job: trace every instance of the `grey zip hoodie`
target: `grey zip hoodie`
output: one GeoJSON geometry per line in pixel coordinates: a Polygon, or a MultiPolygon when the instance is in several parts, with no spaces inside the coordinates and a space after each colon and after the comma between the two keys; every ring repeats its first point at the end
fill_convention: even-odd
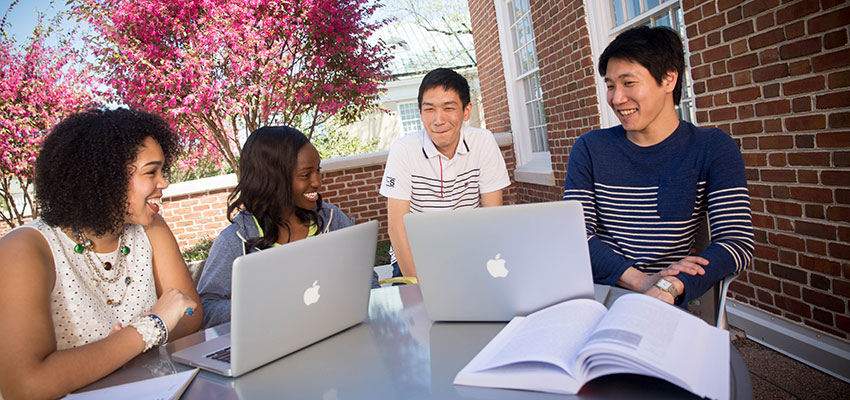
{"type": "MultiPolygon", "coordinates": [[[[245,254],[245,243],[249,238],[259,237],[259,231],[250,212],[242,211],[234,219],[232,224],[223,230],[215,240],[205,264],[203,271],[198,283],[198,290],[204,311],[204,328],[211,327],[230,321],[231,301],[232,263],[236,258],[245,254]]],[[[352,225],[350,219],[340,210],[335,206],[323,202],[322,207],[318,213],[323,222],[323,233],[347,227],[352,225]]],[[[372,288],[378,288],[377,275],[373,272],[372,288]]],[[[259,251],[256,247],[249,252],[259,251]]]]}

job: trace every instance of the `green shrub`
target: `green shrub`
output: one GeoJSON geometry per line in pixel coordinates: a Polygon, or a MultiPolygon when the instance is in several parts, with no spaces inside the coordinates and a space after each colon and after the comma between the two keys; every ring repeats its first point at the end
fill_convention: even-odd
{"type": "Polygon", "coordinates": [[[194,246],[183,251],[182,255],[184,259],[187,263],[193,261],[199,261],[204,260],[208,257],[210,249],[213,243],[213,240],[207,237],[204,237],[197,242],[194,246]]]}

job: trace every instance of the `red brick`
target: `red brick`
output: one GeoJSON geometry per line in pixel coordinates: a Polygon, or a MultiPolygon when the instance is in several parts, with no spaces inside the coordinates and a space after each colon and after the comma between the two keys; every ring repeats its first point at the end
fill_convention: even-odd
{"type": "Polygon", "coordinates": [[[850,281],[838,279],[834,279],[833,282],[834,289],[833,293],[839,296],[846,297],[850,297],[850,281]]]}
{"type": "Polygon", "coordinates": [[[794,186],[790,188],[791,197],[797,200],[806,202],[827,203],[832,203],[833,199],[832,190],[816,187],[794,186]]]}
{"type": "Polygon", "coordinates": [[[829,243],[828,249],[830,257],[837,258],[845,260],[850,260],[850,248],[847,244],[839,243],[829,243]]]}
{"type": "Polygon", "coordinates": [[[846,189],[836,189],[835,194],[836,202],[843,204],[850,204],[850,190],[846,189]]]}
{"type": "Polygon", "coordinates": [[[746,121],[748,122],[733,123],[732,128],[730,133],[737,135],[750,134],[763,132],[762,123],[761,121],[746,121]]]}
{"type": "MultiPolygon", "coordinates": [[[[753,104],[745,104],[737,107],[738,111],[738,115],[740,120],[745,120],[751,118],[755,116],[755,112],[753,104]]],[[[757,121],[760,122],[762,121],[757,121]]]]}
{"type": "Polygon", "coordinates": [[[766,169],[760,171],[760,176],[762,181],[769,182],[796,182],[796,176],[795,171],[791,170],[779,169],[766,169]]]}
{"type": "Polygon", "coordinates": [[[708,83],[707,81],[708,90],[712,92],[729,88],[733,86],[733,80],[731,75],[726,75],[721,77],[709,78],[708,83]]]}
{"type": "MultiPolygon", "coordinates": [[[[784,153],[772,153],[768,155],[768,161],[770,166],[777,167],[783,167],[787,166],[787,159],[784,153]]],[[[775,198],[775,193],[774,196],[775,198]]]]}
{"type": "Polygon", "coordinates": [[[750,298],[754,297],[754,290],[751,286],[745,285],[741,283],[736,280],[731,283],[730,287],[730,291],[741,294],[745,296],[750,298]]]}
{"type": "Polygon", "coordinates": [[[726,108],[712,110],[709,113],[710,121],[714,122],[719,121],[730,120],[738,118],[737,117],[736,107],[730,107],[726,108]]]}
{"type": "Polygon", "coordinates": [[[729,100],[733,103],[738,103],[747,102],[760,98],[761,93],[758,87],[751,87],[732,91],[729,94],[729,100]]]}
{"type": "Polygon", "coordinates": [[[753,72],[753,82],[761,82],[774,80],[786,77],[789,75],[788,67],[787,64],[778,64],[756,69],[753,72]]]}
{"type": "Polygon", "coordinates": [[[712,31],[723,26],[725,22],[724,18],[722,14],[718,14],[706,19],[704,19],[698,23],[699,32],[704,33],[712,31]]]}
{"type": "Polygon", "coordinates": [[[753,21],[748,19],[748,20],[732,26],[723,30],[723,39],[728,42],[753,33],[754,32],[753,21]]]}
{"type": "Polygon", "coordinates": [[[779,0],[760,0],[758,1],[752,1],[747,3],[743,5],[743,17],[749,17],[754,16],[779,5],[779,0]]]}
{"type": "Polygon", "coordinates": [[[803,93],[810,93],[822,90],[825,88],[825,80],[823,76],[815,76],[806,78],[788,82],[782,84],[783,94],[786,96],[791,96],[803,93]]]}
{"type": "Polygon", "coordinates": [[[833,314],[829,312],[823,310],[819,308],[813,308],[813,318],[817,321],[825,324],[829,326],[834,325],[833,318],[833,314]]]}
{"type": "MultiPolygon", "coordinates": [[[[775,25],[774,16],[772,12],[767,14],[763,15],[756,18],[756,27],[757,31],[763,31],[775,25]]],[[[779,29],[780,33],[784,36],[784,30],[779,29]]]]}
{"type": "Polygon", "coordinates": [[[759,52],[759,60],[762,65],[768,65],[780,61],[778,48],[772,47],[763,50],[759,52]]]}
{"type": "Polygon", "coordinates": [[[722,39],[721,34],[720,32],[710,32],[706,37],[706,42],[708,47],[714,46],[720,43],[722,39]]]}
{"type": "Polygon", "coordinates": [[[829,74],[828,79],[828,85],[830,89],[840,88],[850,86],[850,70],[841,71],[829,74]]]}
{"type": "Polygon", "coordinates": [[[776,294],[775,298],[776,306],[782,309],[795,314],[808,318],[811,316],[811,306],[803,302],[784,296],[776,294]]]}
{"type": "Polygon", "coordinates": [[[804,131],[824,129],[826,126],[826,119],[824,115],[807,115],[809,116],[793,117],[789,117],[785,119],[785,125],[787,130],[792,131],[804,131]]]}
{"type": "Polygon", "coordinates": [[[782,285],[782,293],[786,294],[791,297],[795,298],[799,298],[801,295],[801,290],[800,286],[783,280],[782,285]]]}
{"type": "Polygon", "coordinates": [[[826,34],[824,37],[823,45],[825,49],[829,50],[843,46],[847,43],[847,36],[846,31],[842,29],[843,30],[834,31],[826,34]]]}
{"type": "Polygon", "coordinates": [[[779,50],[780,58],[784,60],[796,58],[820,52],[821,50],[821,41],[820,37],[813,37],[780,46],[779,50]]]}
{"type": "Polygon", "coordinates": [[[843,168],[850,167],[850,152],[835,152],[833,155],[833,166],[836,167],[843,168]]]}
{"type": "Polygon", "coordinates": [[[821,54],[812,58],[813,72],[820,72],[850,65],[850,49],[841,50],[829,53],[821,54]]]}
{"type": "MultiPolygon", "coordinates": [[[[771,194],[770,186],[749,183],[748,188],[749,193],[751,197],[770,198],[771,194]]],[[[748,162],[748,156],[753,156],[750,160],[754,159],[759,160],[759,165],[761,166],[766,165],[765,159],[766,155],[763,153],[748,153],[744,155],[744,160],[746,165],[750,165],[748,162]]]]}
{"type": "Polygon", "coordinates": [[[833,207],[828,207],[827,212],[827,218],[832,221],[837,221],[850,222],[850,208],[837,206],[831,206],[833,207]]]}
{"type": "Polygon", "coordinates": [[[825,217],[824,207],[819,205],[807,204],[804,207],[804,213],[805,217],[812,219],[824,219],[825,217]]]}
{"type": "Polygon", "coordinates": [[[820,240],[812,239],[806,239],[806,248],[809,253],[812,253],[827,256],[827,251],[826,242],[820,240]]]}
{"type": "Polygon", "coordinates": [[[764,259],[776,261],[778,260],[778,252],[777,248],[766,246],[756,244],[754,250],[754,257],[764,259]]]}
{"type": "Polygon", "coordinates": [[[809,170],[798,170],[797,177],[799,183],[804,184],[819,184],[820,182],[819,177],[817,171],[809,170]]]}
{"type": "Polygon", "coordinates": [[[838,171],[826,170],[821,172],[821,180],[824,185],[838,186],[845,187],[850,186],[850,171],[838,171]]]}
{"type": "Polygon", "coordinates": [[[759,148],[764,150],[765,149],[790,149],[794,147],[794,143],[793,136],[781,136],[773,135],[771,136],[763,136],[758,138],[759,148]]]}
{"type": "Polygon", "coordinates": [[[850,91],[845,91],[841,92],[834,92],[827,94],[816,96],[816,103],[818,109],[840,108],[845,108],[850,107],[850,91]]]}
{"type": "Polygon", "coordinates": [[[801,205],[797,203],[793,203],[783,202],[772,200],[766,200],[766,206],[769,213],[774,214],[783,215],[793,217],[802,217],[802,209],[801,205]]]}
{"type": "Polygon", "coordinates": [[[804,17],[819,11],[819,5],[817,1],[799,1],[792,4],[784,6],[776,12],[776,18],[777,24],[782,24],[792,20],[802,19],[804,17]]]}
{"type": "Polygon", "coordinates": [[[790,105],[790,101],[786,99],[781,99],[783,100],[778,100],[759,103],[755,105],[756,116],[760,116],[777,115],[790,113],[791,109],[790,105]]]}
{"type": "MultiPolygon", "coordinates": [[[[778,186],[772,186],[772,195],[774,199],[790,199],[790,193],[788,185],[780,185],[778,186]]],[[[785,164],[784,157],[779,160],[774,164],[785,164]]],[[[780,155],[784,156],[784,154],[770,154],[771,158],[775,155],[780,155]]],[[[770,162],[773,164],[775,162],[770,162]]]]}
{"type": "Polygon", "coordinates": [[[822,15],[814,17],[808,20],[808,30],[809,34],[813,34],[827,31],[834,28],[846,26],[850,18],[850,7],[845,7],[822,15]]]}
{"type": "Polygon", "coordinates": [[[812,110],[812,101],[810,97],[806,96],[802,97],[796,98],[792,100],[792,110],[795,114],[800,113],[807,112],[812,110]]]}
{"type": "Polygon", "coordinates": [[[840,148],[845,148],[850,147],[850,131],[845,131],[841,132],[832,132],[820,133],[816,135],[816,140],[818,148],[829,148],[833,147],[840,148]]]}
{"type": "Polygon", "coordinates": [[[731,43],[730,47],[732,56],[736,57],[748,52],[749,52],[749,47],[746,39],[742,39],[731,43]]]}
{"type": "Polygon", "coordinates": [[[793,166],[821,166],[828,167],[830,164],[830,153],[826,152],[802,152],[798,153],[789,153],[788,156],[789,164],[793,166]]]}
{"type": "Polygon", "coordinates": [[[789,72],[791,76],[797,76],[810,73],[811,71],[811,63],[807,58],[802,60],[794,61],[789,64],[789,72]]]}
{"type": "Polygon", "coordinates": [[[808,303],[818,306],[820,306],[832,311],[843,314],[845,311],[845,302],[839,298],[830,294],[809,289],[804,287],[803,290],[803,299],[808,303]]]}
{"type": "Polygon", "coordinates": [[[770,243],[783,248],[791,249],[802,252],[805,251],[805,241],[801,238],[785,234],[781,234],[769,233],[769,241],[770,243]]]}
{"type": "Polygon", "coordinates": [[[828,240],[836,240],[836,230],[834,226],[824,224],[805,221],[796,221],[794,231],[799,234],[828,240]]]}
{"type": "Polygon", "coordinates": [[[757,288],[757,299],[761,302],[763,303],[772,305],[773,303],[773,296],[767,291],[757,288]]]}
{"type": "Polygon", "coordinates": [[[805,25],[803,21],[798,21],[791,24],[785,26],[785,31],[786,39],[790,40],[798,38],[805,34],[805,25]]]}
{"type": "Polygon", "coordinates": [[[804,284],[807,284],[807,273],[797,268],[793,268],[785,266],[778,264],[771,264],[771,271],[773,275],[779,278],[793,281],[804,284]]]}

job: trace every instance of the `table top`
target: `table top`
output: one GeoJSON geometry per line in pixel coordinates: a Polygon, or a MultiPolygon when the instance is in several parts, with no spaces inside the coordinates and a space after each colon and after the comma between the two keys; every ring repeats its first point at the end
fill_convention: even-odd
{"type": "MultiPolygon", "coordinates": [[[[367,321],[237,378],[227,378],[202,370],[184,394],[182,399],[210,399],[307,398],[330,400],[383,398],[388,399],[542,399],[570,397],[555,394],[458,386],[452,384],[454,377],[501,329],[506,323],[433,323],[426,315],[418,284],[372,289],[367,321]]],[[[82,389],[86,391],[184,371],[192,368],[170,360],[171,353],[213,337],[229,332],[229,324],[196,333],[139,356],[112,374],[82,389]]],[[[635,375],[613,375],[593,380],[585,385],[577,397],[616,398],[630,397],[653,398],[682,398],[694,395],[663,380],[635,375]]],[[[736,349],[730,345],[731,399],[752,399],[752,389],[748,371],[736,349]]],[[[597,291],[597,296],[608,297],[607,287],[597,291]]]]}

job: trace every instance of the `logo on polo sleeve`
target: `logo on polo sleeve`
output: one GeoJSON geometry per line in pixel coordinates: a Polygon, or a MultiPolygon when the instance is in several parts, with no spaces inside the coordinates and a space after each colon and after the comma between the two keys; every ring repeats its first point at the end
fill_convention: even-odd
{"type": "Polygon", "coordinates": [[[386,186],[392,188],[394,187],[396,178],[388,176],[386,178],[386,186]]]}

